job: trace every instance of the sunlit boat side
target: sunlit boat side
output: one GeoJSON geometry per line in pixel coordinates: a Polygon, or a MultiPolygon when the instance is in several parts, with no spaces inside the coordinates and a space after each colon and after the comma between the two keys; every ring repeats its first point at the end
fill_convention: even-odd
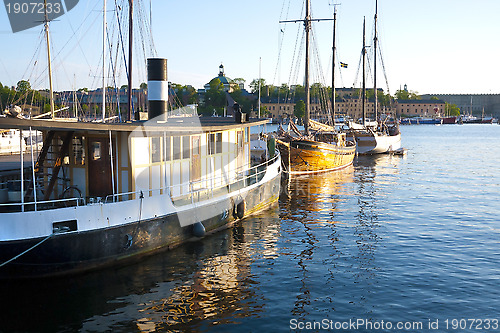
{"type": "Polygon", "coordinates": [[[11,183],[17,181],[17,188],[11,187],[19,200],[0,204],[0,278],[27,278],[62,275],[84,271],[137,258],[179,245],[184,242],[227,227],[236,221],[266,208],[277,202],[280,188],[281,158],[278,151],[266,152],[265,161],[251,161],[250,128],[263,124],[268,120],[256,120],[245,123],[235,123],[234,118],[182,117],[156,121],[111,124],[6,118],[0,119],[0,128],[43,131],[44,145],[37,160],[33,162],[34,168],[20,168],[17,178],[9,177],[11,183]]]}

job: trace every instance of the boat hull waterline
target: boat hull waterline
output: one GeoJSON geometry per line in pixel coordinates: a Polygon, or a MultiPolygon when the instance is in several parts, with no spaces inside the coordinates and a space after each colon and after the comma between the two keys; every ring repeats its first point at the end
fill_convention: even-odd
{"type": "Polygon", "coordinates": [[[0,265],[19,255],[19,257],[0,268],[0,279],[9,279],[51,277],[79,273],[106,266],[114,265],[120,262],[127,263],[158,252],[170,249],[188,241],[199,238],[194,230],[202,224],[203,234],[209,234],[231,226],[235,222],[272,206],[278,201],[281,175],[281,159],[279,154],[267,168],[262,179],[253,185],[245,186],[214,199],[183,206],[179,209],[175,209],[169,195],[146,196],[130,201],[62,208],[57,210],[9,213],[7,218],[0,222],[2,229],[14,239],[0,241],[0,265]],[[78,225],[78,230],[60,233],[53,231],[53,221],[62,221],[78,225]],[[24,225],[35,219],[40,221],[38,230],[30,237],[20,238],[24,225]],[[160,211],[177,211],[161,215],[160,211]],[[180,226],[187,223],[192,223],[186,226],[180,226]]]}
{"type": "Polygon", "coordinates": [[[295,140],[288,143],[280,143],[283,160],[288,163],[287,168],[289,174],[304,174],[328,172],[338,170],[347,167],[353,163],[356,149],[355,145],[351,146],[341,147],[331,144],[321,142],[305,140],[295,140]]]}
{"type": "Polygon", "coordinates": [[[358,154],[374,154],[389,153],[397,150],[401,148],[401,134],[392,135],[378,134],[374,132],[360,131],[355,131],[354,134],[356,142],[358,154]]]}

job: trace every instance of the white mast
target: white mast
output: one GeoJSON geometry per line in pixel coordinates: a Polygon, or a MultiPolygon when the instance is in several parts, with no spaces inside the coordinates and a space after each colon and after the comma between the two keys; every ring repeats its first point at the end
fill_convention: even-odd
{"type": "Polygon", "coordinates": [[[374,79],[374,120],[378,122],[378,112],[377,108],[378,106],[377,85],[377,74],[376,70],[377,62],[377,44],[378,40],[377,33],[377,23],[378,5],[378,1],[376,0],[376,4],[374,20],[374,40],[373,38],[374,47],[374,79]]]}
{"type": "Polygon", "coordinates": [[[51,116],[52,120],[55,116],[54,101],[53,90],[52,77],[51,62],[50,47],[49,28],[48,21],[49,23],[47,12],[47,0],[44,0],[44,24],[46,37],[47,49],[48,64],[49,84],[50,100],[51,116]]]}
{"type": "Polygon", "coordinates": [[[103,63],[102,84],[103,89],[102,96],[102,121],[104,122],[105,118],[106,96],[106,84],[105,80],[106,74],[106,29],[107,25],[106,18],[106,0],[104,0],[103,3],[103,63]]]}

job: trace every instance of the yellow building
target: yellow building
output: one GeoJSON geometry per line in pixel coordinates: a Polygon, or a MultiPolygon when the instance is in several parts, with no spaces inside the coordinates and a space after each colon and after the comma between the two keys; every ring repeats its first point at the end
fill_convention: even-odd
{"type": "Polygon", "coordinates": [[[397,100],[396,105],[397,115],[405,117],[422,116],[427,117],[431,117],[440,116],[444,114],[445,108],[445,102],[441,100],[397,100]]]}

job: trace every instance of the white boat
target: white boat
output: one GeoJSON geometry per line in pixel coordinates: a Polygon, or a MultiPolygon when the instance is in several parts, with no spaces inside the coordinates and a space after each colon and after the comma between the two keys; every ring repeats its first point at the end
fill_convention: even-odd
{"type": "Polygon", "coordinates": [[[18,178],[18,201],[0,204],[0,278],[17,278],[61,275],[89,270],[157,252],[226,227],[238,220],[267,208],[277,202],[280,188],[281,160],[278,151],[266,152],[270,159],[260,164],[251,163],[250,127],[261,125],[266,121],[252,121],[239,125],[231,118],[184,118],[180,119],[171,118],[166,121],[109,124],[31,120],[8,118],[0,120],[0,128],[38,129],[43,132],[45,141],[33,173],[27,171],[23,178],[18,178]]]}
{"type": "Polygon", "coordinates": [[[348,126],[349,129],[358,130],[362,130],[366,128],[371,128],[375,129],[378,127],[378,123],[379,122],[368,119],[365,119],[364,124],[362,119],[361,119],[356,122],[352,120],[350,120],[347,122],[348,126]]]}
{"type": "MultiPolygon", "coordinates": [[[[366,119],[365,98],[365,58],[366,54],[365,35],[365,24],[363,24],[363,47],[362,51],[363,63],[363,68],[362,109],[363,115],[361,124],[350,123],[351,127],[349,129],[350,139],[356,141],[358,154],[372,154],[389,153],[397,150],[401,148],[401,135],[399,129],[399,124],[389,125],[376,121],[375,124],[366,119]]],[[[377,92],[376,73],[376,66],[377,44],[378,40],[377,33],[377,3],[376,1],[374,45],[374,92],[377,92]]],[[[375,119],[377,119],[377,93],[374,93],[375,98],[374,107],[375,119]]]]}
{"type": "Polygon", "coordinates": [[[19,130],[11,129],[0,130],[0,155],[5,155],[18,154],[22,151],[25,151],[26,147],[25,142],[22,138],[19,130]]]}
{"type": "Polygon", "coordinates": [[[239,220],[269,207],[277,202],[280,188],[281,158],[278,150],[262,152],[263,146],[256,147],[261,155],[265,153],[266,159],[252,162],[251,127],[267,124],[267,119],[244,122],[228,117],[173,116],[176,111],[166,115],[167,96],[166,59],[148,59],[148,72],[149,120],[115,123],[30,119],[8,117],[0,118],[0,129],[37,130],[43,132],[44,144],[38,155],[31,154],[31,168],[25,169],[24,154],[20,154],[20,173],[8,176],[8,197],[10,202],[0,204],[0,278],[29,278],[77,273],[138,258],[169,248],[227,227],[239,220]]]}
{"type": "Polygon", "coordinates": [[[37,152],[41,147],[43,143],[42,140],[42,136],[41,132],[37,131],[21,131],[18,129],[6,129],[4,130],[0,130],[0,155],[17,155],[23,152],[29,152],[33,146],[33,149],[37,152]]]}
{"type": "Polygon", "coordinates": [[[399,128],[391,126],[386,132],[375,131],[374,129],[368,128],[364,130],[353,130],[357,146],[357,154],[373,154],[390,153],[395,151],[401,148],[401,134],[397,132],[391,134],[391,130],[396,132],[399,128]]]}

